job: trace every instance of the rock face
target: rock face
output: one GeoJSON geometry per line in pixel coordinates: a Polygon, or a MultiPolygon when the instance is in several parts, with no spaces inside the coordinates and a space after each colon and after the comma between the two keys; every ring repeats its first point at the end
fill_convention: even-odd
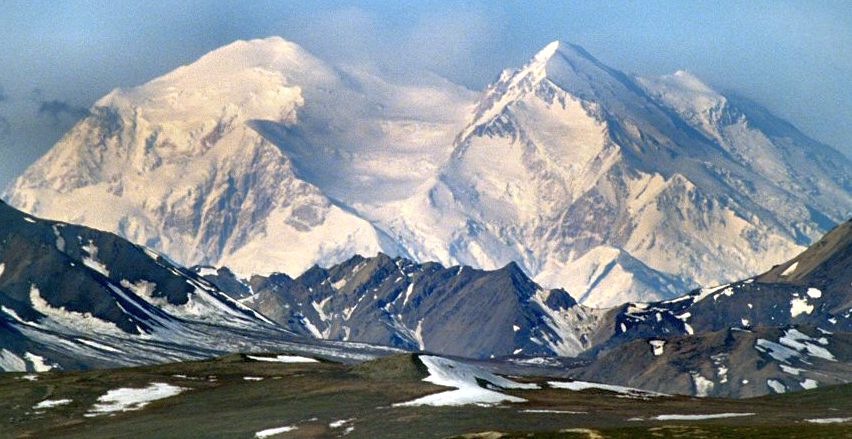
{"type": "MultiPolygon", "coordinates": [[[[696,290],[687,295],[666,301],[651,303],[628,303],[618,308],[617,324],[625,326],[620,339],[610,341],[621,343],[624,338],[651,337],[667,334],[686,335],[713,332],[734,328],[749,329],[774,326],[803,325],[831,332],[852,332],[852,279],[848,269],[852,266],[852,221],[847,221],[834,229],[798,256],[758,276],[729,284],[696,290]]],[[[606,345],[599,345],[597,349],[605,349],[606,345]]]]}
{"type": "Polygon", "coordinates": [[[852,288],[847,269],[852,263],[852,221],[842,224],[796,258],[755,277],[736,283],[698,290],[671,300],[596,309],[578,304],[565,290],[541,288],[514,263],[493,271],[430,263],[420,264],[382,254],[369,258],[357,256],[329,268],[313,267],[295,279],[283,274],[256,276],[245,282],[228,270],[202,267],[190,271],[147,249],[112,234],[80,226],[38,219],[0,203],[0,368],[6,371],[37,371],[109,367],[203,358],[230,352],[292,351],[352,362],[403,350],[425,351],[525,365],[548,364],[553,356],[574,357],[572,374],[583,379],[700,396],[744,397],[852,381],[852,288]]]}
{"type": "Polygon", "coordinates": [[[385,344],[407,349],[486,359],[496,357],[521,364],[543,361],[542,356],[572,356],[585,360],[588,365],[573,372],[577,378],[667,392],[709,396],[746,397],[852,381],[852,285],[847,268],[852,266],[852,220],[839,226],[801,254],[757,277],[710,288],[698,289],[677,298],[655,302],[630,302],[611,308],[590,308],[579,304],[563,290],[545,290],[530,279],[514,263],[492,272],[463,267],[444,267],[436,263],[419,264],[383,255],[371,258],[356,257],[329,268],[314,267],[295,279],[281,273],[240,282],[227,270],[206,270],[205,278],[241,299],[242,304],[252,307],[293,332],[317,338],[385,344]]]}
{"type": "Polygon", "coordinates": [[[605,354],[576,373],[576,378],[653,390],[673,394],[688,394],[699,396],[745,398],[777,393],[782,393],[852,382],[852,349],[852,336],[849,332],[825,333],[813,327],[781,328],[775,327],[760,327],[752,330],[731,329],[668,339],[635,340],[605,354]]]}
{"type": "MultiPolygon", "coordinates": [[[[371,258],[355,257],[327,269],[314,267],[295,279],[280,273],[269,277],[255,276],[247,283],[254,295],[240,300],[288,329],[306,336],[325,339],[383,344],[414,351],[427,351],[474,358],[515,355],[550,356],[554,355],[569,356],[577,355],[590,347],[589,330],[595,326],[598,311],[579,306],[565,290],[545,290],[529,279],[514,262],[493,272],[458,266],[446,268],[436,263],[417,264],[405,259],[380,255],[371,258]]],[[[221,270],[216,274],[209,272],[206,277],[214,284],[223,285],[230,278],[221,270]]]]}
{"type": "Polygon", "coordinates": [[[204,358],[236,351],[297,351],[317,353],[335,358],[367,358],[389,350],[357,346],[347,349],[320,341],[308,342],[227,296],[202,278],[147,249],[130,243],[118,236],[84,227],[33,218],[0,202],[0,368],[4,371],[44,371],[54,369],[68,370],[133,365],[204,358]]]}
{"type": "Polygon", "coordinates": [[[669,392],[728,397],[747,397],[852,381],[852,290],[852,221],[847,221],[833,230],[798,256],[756,277],[726,285],[694,291],[689,295],[663,302],[625,304],[606,316],[618,326],[618,334],[594,347],[596,360],[578,374],[582,378],[669,392]]]}
{"type": "Polygon", "coordinates": [[[330,266],[355,254],[374,255],[380,252],[413,260],[494,270],[513,262],[546,288],[564,287],[586,306],[613,306],[626,301],[652,301],[673,297],[688,288],[742,278],[789,258],[852,213],[852,165],[842,154],[814,141],[750,102],[721,95],[685,71],[658,78],[637,78],[608,67],[577,46],[559,42],[548,45],[524,67],[506,71],[479,96],[443,80],[426,77],[417,85],[400,85],[368,73],[331,66],[281,38],[232,43],[141,87],[114,91],[97,102],[92,111],[5,193],[10,203],[32,214],[101,228],[163,252],[183,264],[226,266],[243,276],[283,272],[294,278],[315,264],[330,266]]]}

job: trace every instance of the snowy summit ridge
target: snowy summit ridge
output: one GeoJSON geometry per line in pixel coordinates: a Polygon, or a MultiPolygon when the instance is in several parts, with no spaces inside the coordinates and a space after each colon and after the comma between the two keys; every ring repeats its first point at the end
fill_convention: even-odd
{"type": "Polygon", "coordinates": [[[685,71],[657,78],[637,78],[609,68],[577,45],[553,41],[519,69],[507,70],[479,96],[441,79],[401,85],[376,74],[330,65],[291,42],[275,38],[235,42],[139,87],[112,91],[49,152],[22,175],[6,193],[10,203],[30,213],[112,231],[188,264],[227,265],[242,275],[284,272],[296,276],[316,263],[327,267],[356,254],[384,253],[448,265],[463,264],[493,270],[513,261],[545,287],[564,287],[582,303],[594,306],[670,297],[698,284],[711,284],[760,272],[792,255],[852,213],[852,166],[842,154],[809,138],[785,122],[748,103],[722,95],[685,71]]]}

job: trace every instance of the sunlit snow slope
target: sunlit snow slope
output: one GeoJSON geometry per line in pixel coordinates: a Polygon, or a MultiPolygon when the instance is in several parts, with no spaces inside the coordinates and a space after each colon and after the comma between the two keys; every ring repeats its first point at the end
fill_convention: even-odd
{"type": "Polygon", "coordinates": [[[100,227],[157,249],[185,264],[227,265],[240,274],[283,272],[296,276],[315,263],[328,266],[356,253],[401,255],[416,260],[494,269],[513,261],[545,287],[563,287],[585,305],[606,306],[629,300],[654,300],[673,296],[692,286],[745,277],[790,257],[852,212],[852,165],[843,155],[815,141],[751,103],[721,95],[686,72],[650,79],[632,77],[606,66],[578,46],[552,42],[522,68],[506,71],[480,96],[428,74],[415,85],[400,85],[371,73],[331,66],[281,38],[236,42],[137,88],[116,90],[97,102],[90,113],[6,192],[8,202],[33,214],[100,227]]]}

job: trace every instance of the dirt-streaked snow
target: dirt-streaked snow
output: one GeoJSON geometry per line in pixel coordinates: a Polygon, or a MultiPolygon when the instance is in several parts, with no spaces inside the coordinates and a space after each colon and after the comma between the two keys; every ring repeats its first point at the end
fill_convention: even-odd
{"type": "Polygon", "coordinates": [[[598,383],[579,381],[563,382],[565,381],[548,381],[548,385],[553,388],[564,389],[575,391],[580,391],[590,389],[596,389],[608,391],[634,397],[666,396],[665,394],[622,386],[598,383]]]}
{"type": "Polygon", "coordinates": [[[491,384],[494,388],[515,389],[538,389],[538,385],[520,383],[498,376],[479,367],[441,357],[423,355],[418,357],[426,366],[430,375],[423,380],[442,386],[451,387],[457,389],[429,395],[412,401],[394,404],[394,406],[419,406],[423,405],[438,406],[456,406],[473,404],[486,406],[493,405],[503,402],[524,402],[524,399],[502,393],[482,387],[478,381],[484,381],[491,384]]]}

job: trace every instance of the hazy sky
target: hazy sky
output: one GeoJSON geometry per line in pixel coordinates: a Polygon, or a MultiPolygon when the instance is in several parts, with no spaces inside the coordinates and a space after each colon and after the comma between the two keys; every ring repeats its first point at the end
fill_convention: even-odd
{"type": "Polygon", "coordinates": [[[579,44],[608,65],[630,73],[653,76],[684,68],[717,87],[751,97],[814,137],[852,155],[852,1],[669,1],[565,2],[489,1],[360,1],[128,1],[5,1],[0,14],[0,159],[0,188],[48,149],[76,121],[95,100],[113,88],[138,85],[234,40],[279,35],[334,63],[365,64],[401,76],[425,68],[473,89],[480,89],[495,78],[503,68],[519,66],[549,41],[559,39],[579,44]]]}

